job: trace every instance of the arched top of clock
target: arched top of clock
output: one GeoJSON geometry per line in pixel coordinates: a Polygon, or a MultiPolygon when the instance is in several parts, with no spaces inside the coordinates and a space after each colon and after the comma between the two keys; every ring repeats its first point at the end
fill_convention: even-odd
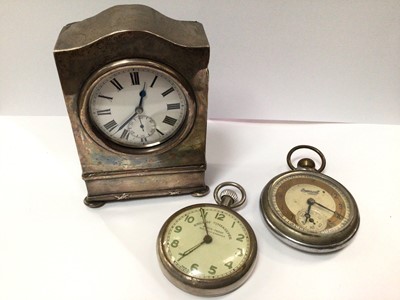
{"type": "Polygon", "coordinates": [[[172,19],[147,6],[146,5],[122,5],[114,6],[90,18],[77,22],[66,25],[62,30],[59,38],[55,46],[54,52],[72,50],[86,46],[97,41],[102,38],[122,32],[146,32],[153,35],[164,38],[170,42],[183,47],[194,48],[209,48],[209,44],[201,23],[193,21],[181,21],[172,19]]]}

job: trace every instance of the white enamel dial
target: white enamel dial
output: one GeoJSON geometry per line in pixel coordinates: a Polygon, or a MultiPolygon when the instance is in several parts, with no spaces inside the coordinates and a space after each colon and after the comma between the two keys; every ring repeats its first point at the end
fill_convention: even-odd
{"type": "Polygon", "coordinates": [[[101,76],[94,84],[89,97],[89,117],[93,125],[109,140],[120,145],[133,148],[146,148],[161,144],[169,139],[177,133],[185,120],[188,111],[186,94],[181,84],[172,76],[166,72],[151,66],[132,65],[116,68],[101,76]]]}

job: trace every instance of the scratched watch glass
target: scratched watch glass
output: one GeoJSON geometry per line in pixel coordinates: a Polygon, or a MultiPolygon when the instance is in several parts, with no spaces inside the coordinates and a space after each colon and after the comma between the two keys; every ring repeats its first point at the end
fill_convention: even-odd
{"type": "Polygon", "coordinates": [[[287,244],[303,251],[320,253],[336,251],[347,245],[357,231],[359,224],[359,215],[357,205],[353,197],[345,187],[332,178],[320,173],[325,165],[325,158],[315,147],[301,145],[292,149],[288,156],[289,163],[291,154],[297,149],[306,148],[313,150],[320,154],[323,161],[323,167],[316,171],[314,161],[307,159],[300,160],[297,169],[288,164],[293,170],[274,177],[262,191],[260,202],[261,210],[268,226],[275,235],[287,244]]]}
{"type": "Polygon", "coordinates": [[[238,214],[230,209],[220,205],[208,204],[197,204],[183,209],[172,215],[165,223],[159,234],[158,243],[158,254],[164,274],[177,286],[193,294],[207,296],[224,294],[235,289],[244,282],[254,262],[256,253],[256,241],[254,233],[246,221],[238,214]]]}
{"type": "Polygon", "coordinates": [[[102,75],[93,85],[88,104],[89,110],[89,117],[97,129],[108,139],[120,145],[133,148],[145,148],[154,146],[165,142],[177,133],[185,120],[187,113],[187,94],[182,85],[170,74],[156,67],[141,65],[118,67],[102,75]]]}

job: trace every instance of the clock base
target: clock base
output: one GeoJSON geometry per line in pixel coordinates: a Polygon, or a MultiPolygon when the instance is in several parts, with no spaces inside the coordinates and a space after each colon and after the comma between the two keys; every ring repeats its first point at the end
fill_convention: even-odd
{"type": "Polygon", "coordinates": [[[106,202],[104,201],[95,201],[93,200],[89,201],[87,196],[86,198],[85,196],[84,203],[85,205],[91,208],[98,208],[104,206],[106,202]]]}
{"type": "Polygon", "coordinates": [[[83,175],[88,191],[88,195],[84,200],[84,204],[92,208],[97,208],[102,206],[108,202],[112,202],[159,197],[189,194],[196,197],[201,197],[209,194],[209,188],[204,182],[205,166],[198,167],[188,167],[140,171],[110,172],[92,173],[83,175]]]}
{"type": "Polygon", "coordinates": [[[198,188],[194,191],[191,189],[176,189],[168,191],[161,191],[158,193],[145,193],[147,192],[139,193],[128,193],[116,194],[93,196],[89,196],[85,197],[84,202],[85,205],[91,208],[99,208],[103,206],[108,202],[114,202],[119,201],[141,199],[153,197],[172,196],[179,195],[190,194],[194,197],[202,197],[207,195],[210,190],[208,186],[203,186],[205,187],[198,188]]]}
{"type": "Polygon", "coordinates": [[[192,196],[195,197],[203,197],[209,194],[210,190],[208,186],[204,186],[203,188],[197,191],[191,193],[192,196]]]}

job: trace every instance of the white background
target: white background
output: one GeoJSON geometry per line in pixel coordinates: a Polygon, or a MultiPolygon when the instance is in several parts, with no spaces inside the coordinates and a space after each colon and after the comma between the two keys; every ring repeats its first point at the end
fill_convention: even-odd
{"type": "MultiPolygon", "coordinates": [[[[400,125],[327,124],[306,122],[332,122],[400,124],[400,0],[329,1],[277,1],[142,1],[172,18],[199,21],[204,25],[211,45],[209,115],[213,119],[229,118],[230,122],[210,120],[208,124],[206,181],[212,190],[222,181],[233,180],[243,185],[248,194],[248,204],[238,212],[249,221],[257,236],[259,248],[257,265],[251,277],[240,289],[219,299],[398,299],[400,282],[400,203],[398,195],[399,179],[400,125]],[[337,253],[325,255],[306,254],[284,245],[267,230],[258,207],[261,190],[272,177],[288,170],[284,159],[290,148],[299,144],[310,144],[319,148],[327,156],[327,167],[324,173],[340,181],[351,191],[359,206],[361,217],[360,229],[350,245],[337,253]],[[230,119],[269,120],[265,122],[235,122],[230,119]],[[271,120],[304,122],[270,122],[271,120]]],[[[171,214],[185,206],[201,202],[212,202],[211,196],[199,199],[188,196],[153,199],[108,204],[98,209],[88,209],[82,202],[86,194],[80,166],[52,54],[57,35],[65,24],[85,19],[119,2],[113,1],[15,1],[0,0],[0,116],[0,125],[2,136],[0,151],[0,299],[15,300],[64,300],[197,299],[177,289],[165,279],[157,263],[155,243],[159,229],[171,214]]]]}
{"type": "MultiPolygon", "coordinates": [[[[291,300],[330,299],[353,300],[400,299],[400,203],[398,195],[400,161],[396,158],[400,152],[400,125],[242,123],[234,122],[210,121],[208,125],[206,182],[212,190],[221,182],[231,180],[238,182],[247,190],[248,203],[237,211],[250,223],[256,234],[259,248],[256,268],[246,283],[234,292],[216,299],[268,299],[291,300]],[[342,183],[353,195],[357,202],[361,217],[360,228],[351,244],[337,253],[325,255],[307,254],[286,246],[271,234],[264,223],[259,208],[259,198],[262,189],[273,176],[287,171],[286,154],[294,145],[309,143],[319,148],[326,155],[327,165],[324,173],[342,183]],[[254,135],[260,139],[255,146],[254,135]]],[[[11,128],[3,131],[3,138],[12,141],[9,148],[0,146],[0,200],[0,300],[125,300],[202,299],[187,294],[172,285],[163,275],[157,262],[156,239],[161,226],[172,213],[188,205],[204,202],[213,203],[212,195],[200,199],[186,196],[141,200],[108,204],[98,209],[87,208],[83,203],[86,192],[74,143],[68,117],[0,117],[0,128],[11,128]]]]}
{"type": "MultiPolygon", "coordinates": [[[[292,0],[249,1],[181,0],[155,0],[140,2],[156,9],[169,17],[182,20],[197,20],[204,25],[211,47],[209,109],[209,117],[215,119],[241,119],[375,123],[400,124],[400,0],[333,0],[329,1],[311,0],[304,1],[292,0]]],[[[67,115],[64,104],[52,53],[53,48],[61,28],[68,23],[88,18],[111,6],[122,2],[105,0],[88,1],[0,0],[0,6],[0,115],[67,115]]]]}

